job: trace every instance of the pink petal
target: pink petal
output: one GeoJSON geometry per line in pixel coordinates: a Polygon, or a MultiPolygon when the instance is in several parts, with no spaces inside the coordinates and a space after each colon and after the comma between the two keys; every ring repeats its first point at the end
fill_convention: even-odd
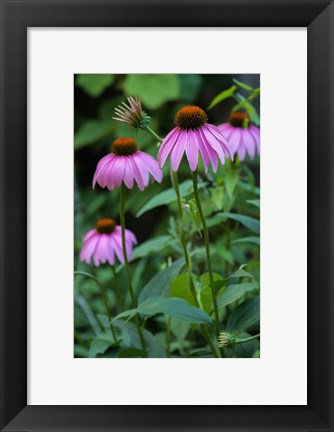
{"type": "Polygon", "coordinates": [[[252,124],[249,128],[249,132],[251,133],[255,140],[257,151],[258,155],[260,155],[260,129],[257,127],[253,125],[252,124]]]}
{"type": "Polygon", "coordinates": [[[114,250],[112,246],[112,239],[110,236],[108,243],[108,249],[107,258],[110,265],[114,265],[115,263],[115,255],[114,250]]]}
{"type": "MultiPolygon", "coordinates": [[[[222,148],[224,156],[224,160],[225,160],[225,156],[228,157],[233,160],[233,155],[230,149],[230,146],[227,140],[222,134],[217,127],[213,125],[208,124],[204,126],[206,130],[207,130],[213,135],[220,146],[222,148]]],[[[222,164],[224,163],[223,161],[222,164]]]]}
{"type": "Polygon", "coordinates": [[[99,234],[96,233],[96,234],[91,237],[85,242],[80,254],[80,261],[86,261],[86,263],[89,263],[91,258],[94,253],[99,240],[99,234]]]}
{"type": "Polygon", "coordinates": [[[256,146],[255,141],[253,137],[250,132],[246,129],[245,128],[242,132],[242,139],[245,147],[251,159],[253,159],[255,154],[256,146]]]}
{"type": "Polygon", "coordinates": [[[85,235],[83,239],[84,243],[95,234],[96,234],[96,230],[94,229],[92,229],[88,231],[85,235]]]}
{"type": "Polygon", "coordinates": [[[95,257],[103,264],[107,262],[107,260],[109,249],[109,244],[108,246],[109,239],[109,235],[107,234],[101,234],[100,236],[100,240],[94,254],[94,259],[95,261],[95,257]]]}
{"type": "Polygon", "coordinates": [[[137,183],[140,190],[143,191],[145,188],[144,180],[138,167],[135,161],[134,160],[132,154],[128,159],[131,165],[134,178],[137,183]]]}
{"type": "MultiPolygon", "coordinates": [[[[132,157],[132,164],[133,164],[137,167],[137,171],[135,172],[139,173],[143,183],[144,187],[148,187],[147,186],[149,182],[149,172],[146,165],[142,160],[139,155],[138,151],[130,157],[132,157]]],[[[135,177],[136,179],[136,174],[135,177]]]]}
{"type": "Polygon", "coordinates": [[[171,155],[171,163],[172,169],[175,173],[177,171],[184,153],[185,149],[188,139],[188,132],[184,131],[182,131],[179,136],[177,141],[172,150],[171,155]]]}
{"type": "Polygon", "coordinates": [[[188,139],[186,147],[186,153],[189,164],[191,171],[195,171],[197,169],[198,161],[198,155],[199,149],[197,135],[196,131],[189,130],[188,135],[188,139]]]}
{"type": "Polygon", "coordinates": [[[237,152],[239,158],[242,162],[245,158],[246,154],[246,148],[244,143],[242,139],[241,139],[237,152]]]}
{"type": "Polygon", "coordinates": [[[134,244],[135,246],[138,242],[137,241],[137,239],[133,232],[127,229],[125,229],[125,235],[126,241],[128,241],[134,244]]]}
{"type": "Polygon", "coordinates": [[[220,125],[219,124],[218,128],[223,135],[227,140],[227,142],[230,136],[233,131],[233,127],[228,123],[225,123],[220,125]]]}
{"type": "Polygon", "coordinates": [[[112,154],[108,154],[100,160],[97,166],[93,179],[93,189],[95,188],[96,182],[102,187],[105,187],[106,185],[105,175],[106,171],[114,159],[114,155],[112,154]]]}
{"type": "Polygon", "coordinates": [[[124,182],[128,189],[132,189],[134,184],[134,175],[131,162],[129,158],[126,158],[125,161],[124,174],[123,178],[124,182]]]}
{"type": "Polygon", "coordinates": [[[160,168],[156,159],[150,155],[146,153],[141,151],[136,151],[137,158],[141,158],[142,161],[146,166],[148,170],[152,175],[155,179],[157,181],[160,183],[162,181],[163,175],[162,171],[160,168]]]}
{"type": "MultiPolygon", "coordinates": [[[[208,151],[209,153],[211,149],[213,151],[219,156],[220,162],[221,160],[222,166],[225,162],[225,157],[223,149],[221,145],[216,139],[210,132],[207,128],[202,128],[202,132],[205,138],[207,145],[208,151]]],[[[213,166],[215,173],[217,168],[214,168],[214,164],[213,166]]]]}
{"type": "Polygon", "coordinates": [[[178,128],[174,128],[166,137],[160,146],[158,154],[158,162],[160,167],[162,168],[165,163],[168,156],[171,152],[174,146],[178,139],[181,132],[178,128]]]}
{"type": "Polygon", "coordinates": [[[124,254],[123,250],[121,234],[117,233],[115,231],[111,234],[113,241],[113,248],[118,258],[121,263],[124,263],[124,254]]]}
{"type": "Polygon", "coordinates": [[[112,191],[115,187],[119,187],[120,186],[122,182],[124,177],[125,163],[124,158],[128,157],[126,156],[116,156],[114,160],[114,162],[112,168],[107,171],[107,188],[112,191]]]}
{"type": "Polygon", "coordinates": [[[234,155],[237,151],[241,141],[241,129],[236,127],[235,126],[234,130],[229,138],[230,149],[234,155]]]}

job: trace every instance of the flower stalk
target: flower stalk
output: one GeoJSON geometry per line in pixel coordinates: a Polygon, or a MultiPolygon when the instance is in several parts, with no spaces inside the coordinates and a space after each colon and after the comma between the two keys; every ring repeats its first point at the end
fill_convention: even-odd
{"type": "MultiPolygon", "coordinates": [[[[128,286],[128,290],[132,304],[132,308],[136,308],[137,305],[132,285],[131,277],[131,273],[128,260],[127,253],[125,237],[125,186],[123,182],[120,189],[120,218],[122,233],[122,245],[124,257],[124,263],[127,275],[128,286]]],[[[135,317],[135,321],[143,350],[147,357],[147,354],[143,332],[137,314],[135,317]]]]}
{"type": "Polygon", "coordinates": [[[195,200],[197,205],[202,225],[203,229],[203,233],[205,245],[206,253],[210,283],[212,294],[214,310],[216,330],[216,335],[218,339],[220,329],[219,328],[219,316],[217,300],[217,292],[213,289],[212,284],[214,281],[212,269],[210,250],[209,243],[209,235],[204,213],[202,207],[199,195],[198,187],[197,174],[197,170],[192,173],[195,200]]]}

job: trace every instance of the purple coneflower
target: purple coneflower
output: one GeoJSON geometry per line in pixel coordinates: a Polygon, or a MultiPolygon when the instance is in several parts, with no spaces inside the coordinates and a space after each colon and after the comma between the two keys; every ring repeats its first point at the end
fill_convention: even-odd
{"type": "Polygon", "coordinates": [[[93,189],[97,183],[103,188],[107,187],[110,190],[120,186],[123,181],[127,188],[132,189],[134,185],[134,180],[138,185],[139,189],[143,190],[148,186],[150,173],[159,183],[162,181],[163,174],[156,160],[151,155],[139,150],[135,141],[131,138],[118,138],[113,143],[111,149],[111,153],[102,158],[99,162],[96,169],[93,180],[93,189]]]}
{"type": "Polygon", "coordinates": [[[230,147],[233,154],[237,154],[240,160],[244,160],[247,152],[252,160],[256,154],[254,153],[260,154],[260,129],[252,124],[251,123],[249,115],[245,112],[235,112],[230,115],[229,122],[218,126],[219,129],[229,141],[230,147]]]}
{"type": "MultiPolygon", "coordinates": [[[[89,263],[93,257],[94,266],[98,266],[107,262],[111,265],[115,265],[115,255],[121,263],[124,263],[124,253],[122,243],[122,231],[121,226],[118,226],[114,220],[110,218],[105,218],[100,220],[96,224],[96,228],[87,232],[83,240],[83,246],[80,255],[80,260],[89,263]]],[[[127,259],[131,258],[133,246],[137,244],[136,236],[129,230],[125,228],[125,236],[127,259]]]]}
{"type": "Polygon", "coordinates": [[[177,171],[184,152],[185,152],[192,172],[196,171],[198,163],[198,154],[200,151],[206,173],[211,163],[214,173],[217,171],[218,163],[218,158],[223,165],[227,157],[233,158],[228,142],[216,126],[207,123],[207,116],[204,110],[196,106],[187,106],[177,111],[174,122],[176,127],[166,136],[160,147],[158,154],[158,161],[161,168],[170,154],[171,159],[171,165],[173,172],[177,171]]]}

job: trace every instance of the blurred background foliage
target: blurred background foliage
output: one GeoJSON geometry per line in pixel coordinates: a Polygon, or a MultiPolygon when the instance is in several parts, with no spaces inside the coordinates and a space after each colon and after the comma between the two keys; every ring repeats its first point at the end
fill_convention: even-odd
{"type": "MultiPolygon", "coordinates": [[[[141,74],[118,75],[106,74],[82,74],[74,76],[74,119],[75,185],[74,261],[75,270],[93,274],[106,288],[108,301],[114,314],[118,314],[117,295],[121,297],[124,309],[130,308],[130,301],[126,293],[126,280],[122,266],[116,266],[116,277],[108,264],[97,268],[78,261],[83,236],[100,218],[111,217],[119,223],[119,190],[107,191],[100,188],[92,189],[92,180],[98,161],[110,151],[111,143],[117,138],[126,136],[136,139],[139,148],[156,157],[158,149],[154,138],[144,131],[133,129],[127,124],[112,120],[115,107],[125,101],[127,96],[140,96],[144,110],[152,117],[151,128],[163,137],[173,128],[174,114],[184,105],[197,105],[207,110],[209,122],[216,125],[227,122],[231,111],[237,104],[249,97],[249,89],[236,86],[234,82],[247,83],[253,90],[259,87],[259,75],[141,74]],[[227,91],[214,107],[209,106],[222,91],[227,91]]],[[[219,311],[226,329],[232,314],[246,301],[257,299],[255,309],[250,308],[256,319],[238,328],[240,335],[250,335],[259,330],[259,234],[260,230],[259,219],[259,157],[252,161],[248,159],[238,165],[228,163],[214,174],[211,169],[206,176],[201,164],[199,168],[201,196],[210,232],[213,269],[219,278],[227,278],[241,266],[246,265],[247,275],[231,279],[219,295],[219,311]]],[[[164,181],[160,184],[153,182],[142,192],[135,188],[127,193],[126,206],[126,226],[136,234],[138,241],[132,260],[133,285],[139,297],[151,280],[164,270],[169,270],[173,261],[174,268],[163,278],[153,282],[164,289],[164,295],[181,297],[192,303],[184,279],[184,262],[175,267],[175,261],[182,257],[182,250],[178,242],[177,207],[169,175],[169,162],[164,167],[164,181]]],[[[128,322],[121,330],[127,343],[123,348],[113,346],[109,333],[105,308],[98,285],[90,278],[76,274],[74,295],[75,299],[74,329],[76,357],[110,357],[141,356],[135,351],[140,346],[132,323],[128,322]]],[[[166,357],[166,337],[169,356],[206,356],[199,337],[194,333],[191,325],[172,319],[168,320],[169,332],[166,336],[166,320],[163,315],[147,319],[145,336],[151,348],[150,357],[166,357]]],[[[211,309],[207,280],[204,245],[199,231],[200,222],[194,200],[189,166],[184,157],[179,170],[179,179],[186,212],[185,228],[191,248],[195,277],[202,292],[202,306],[209,314],[211,309]]],[[[259,341],[253,340],[225,350],[226,357],[259,357],[259,341]]],[[[253,122],[259,125],[259,97],[254,97],[247,107],[253,122]]]]}

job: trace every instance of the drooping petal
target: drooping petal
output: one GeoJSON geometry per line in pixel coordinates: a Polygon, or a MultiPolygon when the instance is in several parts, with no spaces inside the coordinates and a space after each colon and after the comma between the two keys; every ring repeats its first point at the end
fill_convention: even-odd
{"type": "Polygon", "coordinates": [[[94,190],[95,186],[97,182],[101,187],[105,187],[106,185],[106,178],[105,176],[106,172],[110,166],[115,157],[113,154],[108,154],[100,160],[97,166],[93,179],[93,188],[94,190]]]}
{"type": "Polygon", "coordinates": [[[112,238],[113,237],[109,236],[108,247],[108,251],[107,258],[110,265],[114,265],[115,263],[115,253],[112,244],[112,238]]]}
{"type": "Polygon", "coordinates": [[[245,159],[246,153],[246,148],[244,143],[242,139],[241,139],[240,143],[238,147],[237,153],[240,160],[243,161],[245,159]]]}
{"type": "Polygon", "coordinates": [[[224,160],[226,156],[233,160],[233,154],[230,148],[229,142],[228,141],[222,134],[217,127],[213,125],[207,124],[206,126],[205,124],[205,129],[209,131],[215,138],[218,143],[221,147],[223,151],[224,155],[224,160]]]}
{"type": "Polygon", "coordinates": [[[107,262],[108,255],[109,249],[108,240],[109,242],[109,235],[105,234],[101,234],[99,242],[94,254],[94,261],[96,255],[96,260],[98,260],[103,264],[107,262]]]}
{"type": "Polygon", "coordinates": [[[162,181],[163,175],[162,171],[159,166],[157,160],[152,156],[146,153],[141,151],[137,151],[136,153],[141,159],[146,166],[148,170],[152,175],[155,179],[157,181],[160,183],[162,181]]]}
{"type": "Polygon", "coordinates": [[[168,156],[171,152],[174,146],[178,140],[181,132],[178,128],[174,128],[166,137],[160,146],[157,158],[158,158],[158,162],[161,169],[165,163],[168,156]]]}
{"type": "Polygon", "coordinates": [[[97,245],[99,241],[99,234],[97,233],[91,237],[85,242],[80,254],[80,261],[84,261],[88,264],[90,261],[96,249],[97,245]]]}
{"type": "Polygon", "coordinates": [[[84,243],[95,234],[96,234],[96,230],[94,229],[92,229],[88,231],[85,235],[83,239],[83,241],[84,243]]]}
{"type": "Polygon", "coordinates": [[[145,188],[144,180],[138,167],[134,160],[132,154],[128,159],[131,165],[134,178],[140,190],[143,191],[145,188]]]}
{"type": "Polygon", "coordinates": [[[234,155],[237,152],[239,145],[241,141],[241,129],[237,127],[235,127],[232,133],[229,138],[230,149],[234,155]]]}
{"type": "Polygon", "coordinates": [[[175,172],[177,171],[179,166],[186,147],[188,138],[188,132],[184,131],[182,131],[179,135],[179,136],[176,143],[173,148],[171,154],[171,166],[173,171],[175,172]]]}
{"type": "Polygon", "coordinates": [[[213,171],[216,172],[218,167],[218,154],[215,148],[211,146],[204,132],[203,128],[202,127],[199,131],[201,135],[202,144],[205,146],[210,162],[212,166],[213,171]]]}
{"type": "Polygon", "coordinates": [[[197,135],[198,141],[198,145],[199,149],[203,162],[205,168],[205,172],[207,173],[210,162],[210,158],[207,150],[206,145],[203,141],[201,136],[200,135],[197,135]]]}
{"type": "Polygon", "coordinates": [[[134,233],[131,231],[127,229],[125,229],[125,235],[126,241],[130,241],[129,242],[134,244],[135,246],[138,242],[137,239],[134,233]]]}
{"type": "Polygon", "coordinates": [[[251,133],[255,140],[257,152],[259,156],[260,154],[260,129],[257,127],[253,125],[252,124],[249,128],[249,132],[251,133]]]}
{"type": "Polygon", "coordinates": [[[114,231],[111,235],[113,240],[113,248],[119,261],[122,263],[124,263],[124,254],[123,250],[121,233],[117,232],[114,231]]]}
{"type": "Polygon", "coordinates": [[[197,136],[197,132],[195,131],[189,130],[188,134],[188,138],[186,146],[186,153],[189,164],[191,171],[195,171],[197,169],[198,161],[198,156],[199,148],[197,136]]]}
{"type": "Polygon", "coordinates": [[[228,123],[224,123],[218,126],[217,126],[220,131],[228,141],[231,134],[232,133],[234,128],[228,123]]]}
{"type": "Polygon", "coordinates": [[[246,129],[245,128],[242,132],[242,140],[245,147],[251,159],[253,159],[255,154],[256,146],[255,141],[253,137],[250,132],[246,129]]]}
{"type": "Polygon", "coordinates": [[[125,158],[124,161],[125,163],[123,180],[128,189],[132,189],[134,185],[134,175],[131,162],[130,162],[129,158],[125,158]]]}
{"type": "Polygon", "coordinates": [[[218,155],[222,165],[224,165],[225,161],[224,149],[223,148],[221,143],[217,141],[217,140],[213,134],[211,134],[210,130],[206,128],[204,128],[202,129],[206,139],[210,146],[215,150],[218,155]]]}
{"type": "Polygon", "coordinates": [[[115,157],[112,169],[109,169],[107,173],[107,186],[109,190],[113,190],[115,187],[119,187],[121,184],[123,180],[124,176],[125,165],[124,156],[117,156],[119,157],[115,157]]]}
{"type": "Polygon", "coordinates": [[[147,187],[147,186],[149,182],[149,173],[148,169],[146,165],[142,160],[139,155],[138,151],[132,155],[132,162],[136,165],[138,172],[139,172],[143,182],[144,188],[147,187]]]}

